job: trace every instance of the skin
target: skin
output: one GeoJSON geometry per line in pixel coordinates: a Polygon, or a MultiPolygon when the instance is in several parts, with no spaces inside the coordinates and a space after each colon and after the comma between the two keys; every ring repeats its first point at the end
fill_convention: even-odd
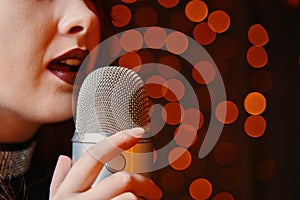
{"type": "Polygon", "coordinates": [[[0,120],[1,142],[20,142],[31,138],[41,124],[56,122],[66,120],[72,117],[71,103],[72,91],[72,85],[66,83],[54,76],[47,68],[52,59],[72,49],[77,48],[91,51],[99,41],[99,24],[94,5],[91,1],[75,0],[77,1],[63,0],[28,0],[20,2],[19,0],[0,1],[0,66],[0,120]],[[81,28],[81,31],[71,31],[73,27],[81,28]]]}
{"type": "MultiPolygon", "coordinates": [[[[37,129],[43,124],[63,121],[72,118],[72,92],[73,86],[53,75],[48,69],[49,63],[55,58],[75,48],[91,51],[100,41],[100,25],[94,4],[91,0],[22,0],[11,0],[7,1],[0,1],[0,121],[0,143],[7,143],[23,142],[33,137],[37,129]]],[[[145,132],[140,128],[134,130],[117,133],[103,142],[112,144],[112,148],[103,148],[108,146],[100,142],[83,156],[72,166],[70,158],[63,156],[59,158],[50,189],[50,199],[113,199],[117,200],[124,199],[137,199],[141,196],[150,199],[161,199],[161,190],[150,180],[140,175],[123,172],[115,174],[105,179],[93,188],[91,186],[103,165],[102,161],[117,155],[121,150],[131,148],[145,132]]]]}

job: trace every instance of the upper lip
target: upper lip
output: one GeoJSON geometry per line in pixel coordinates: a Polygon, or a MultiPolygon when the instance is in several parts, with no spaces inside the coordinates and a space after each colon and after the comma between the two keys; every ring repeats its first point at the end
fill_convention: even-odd
{"type": "Polygon", "coordinates": [[[56,58],[55,58],[50,62],[53,63],[63,63],[65,61],[70,60],[68,59],[78,60],[79,62],[78,66],[82,65],[81,64],[88,54],[89,53],[88,50],[83,50],[79,48],[74,48],[76,49],[73,49],[61,55],[56,58]]]}

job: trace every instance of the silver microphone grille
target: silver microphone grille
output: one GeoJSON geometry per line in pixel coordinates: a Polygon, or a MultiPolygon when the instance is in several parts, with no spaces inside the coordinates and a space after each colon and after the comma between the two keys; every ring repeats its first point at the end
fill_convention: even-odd
{"type": "Polygon", "coordinates": [[[98,133],[113,134],[119,131],[139,126],[144,128],[148,126],[150,121],[149,114],[149,102],[146,90],[145,90],[143,81],[138,74],[131,70],[123,67],[111,66],[107,66],[95,70],[88,75],[81,86],[78,97],[76,116],[76,132],[81,133],[98,133]]]}

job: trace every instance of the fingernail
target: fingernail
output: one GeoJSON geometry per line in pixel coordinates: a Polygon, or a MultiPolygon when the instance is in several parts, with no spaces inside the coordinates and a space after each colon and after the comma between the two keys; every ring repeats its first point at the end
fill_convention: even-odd
{"type": "Polygon", "coordinates": [[[144,135],[144,131],[145,132],[143,128],[137,127],[135,128],[129,129],[122,131],[126,134],[134,137],[140,138],[144,135]]]}

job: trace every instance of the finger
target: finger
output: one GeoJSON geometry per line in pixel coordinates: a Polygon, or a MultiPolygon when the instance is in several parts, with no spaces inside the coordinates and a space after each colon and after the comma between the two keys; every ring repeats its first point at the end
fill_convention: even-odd
{"type": "Polygon", "coordinates": [[[123,171],[124,172],[118,172],[106,178],[99,183],[92,189],[88,191],[89,195],[93,196],[97,196],[101,195],[104,199],[110,199],[116,196],[126,192],[130,192],[136,195],[136,196],[143,197],[150,200],[156,200],[161,198],[162,194],[161,190],[159,188],[152,180],[145,177],[139,174],[128,173],[123,171]]]}
{"type": "Polygon", "coordinates": [[[124,193],[113,198],[110,200],[139,200],[141,199],[137,197],[137,196],[130,192],[125,192],[127,193],[124,193]]]}
{"type": "Polygon", "coordinates": [[[58,159],[56,166],[51,183],[50,188],[50,199],[55,194],[58,188],[61,184],[65,178],[67,174],[71,168],[72,162],[70,158],[62,155],[58,159]]]}
{"type": "Polygon", "coordinates": [[[123,151],[128,149],[135,145],[138,141],[144,134],[144,129],[140,128],[131,129],[119,132],[107,138],[96,144],[87,150],[79,159],[74,165],[67,176],[63,184],[64,190],[72,192],[82,192],[88,190],[91,186],[97,177],[104,164],[113,158],[118,155],[123,151]]]}

